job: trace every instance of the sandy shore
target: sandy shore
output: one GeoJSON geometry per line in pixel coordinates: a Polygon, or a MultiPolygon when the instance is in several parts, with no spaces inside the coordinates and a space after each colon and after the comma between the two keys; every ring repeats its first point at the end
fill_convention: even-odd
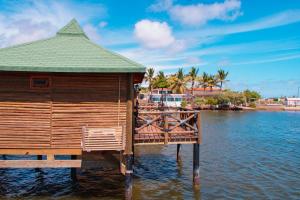
{"type": "Polygon", "coordinates": [[[281,105],[283,106],[257,106],[256,110],[260,110],[273,111],[300,111],[300,107],[288,107],[281,105]]]}

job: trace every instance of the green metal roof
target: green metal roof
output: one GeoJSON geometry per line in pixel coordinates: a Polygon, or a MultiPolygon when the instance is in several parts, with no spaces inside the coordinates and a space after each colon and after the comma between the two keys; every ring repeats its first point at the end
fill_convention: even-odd
{"type": "Polygon", "coordinates": [[[114,72],[118,73],[135,72],[145,73],[145,67],[120,55],[107,50],[90,41],[75,19],[73,20],[57,32],[56,36],[51,38],[1,49],[0,50],[0,71],[10,71],[45,72],[85,72],[89,73],[96,72],[94,73],[101,72],[105,73],[114,72]]]}

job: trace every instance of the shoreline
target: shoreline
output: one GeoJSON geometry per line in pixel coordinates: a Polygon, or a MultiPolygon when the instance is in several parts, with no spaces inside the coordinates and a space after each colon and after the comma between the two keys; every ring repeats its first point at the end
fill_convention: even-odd
{"type": "Polygon", "coordinates": [[[224,109],[220,108],[194,108],[195,110],[208,111],[265,111],[288,112],[300,112],[300,107],[286,107],[282,106],[278,107],[270,106],[259,106],[255,108],[247,107],[240,107],[224,109]]]}

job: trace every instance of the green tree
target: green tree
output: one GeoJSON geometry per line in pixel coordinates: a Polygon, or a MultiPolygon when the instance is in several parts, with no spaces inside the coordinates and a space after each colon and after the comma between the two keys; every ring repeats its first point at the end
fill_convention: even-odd
{"type": "Polygon", "coordinates": [[[217,102],[218,100],[218,105],[222,106],[220,107],[228,106],[230,102],[230,99],[228,95],[225,94],[227,93],[223,93],[219,94],[217,97],[216,95],[217,102]]]}
{"type": "Polygon", "coordinates": [[[217,79],[220,84],[220,88],[222,89],[223,85],[223,83],[227,81],[226,79],[228,75],[228,72],[223,71],[225,70],[219,69],[221,70],[218,70],[216,77],[217,75],[217,79]]]}
{"type": "Polygon", "coordinates": [[[226,95],[230,100],[231,104],[236,105],[234,106],[238,106],[245,103],[245,98],[243,94],[243,93],[231,91],[228,91],[225,93],[226,95]]]}
{"type": "Polygon", "coordinates": [[[209,87],[212,92],[213,88],[213,87],[217,86],[218,80],[217,82],[216,76],[212,75],[210,75],[208,76],[207,87],[209,87]]]}
{"type": "Polygon", "coordinates": [[[209,75],[205,72],[203,72],[202,76],[201,76],[199,81],[200,83],[200,84],[204,90],[205,91],[208,86],[209,79],[209,75]]]}
{"type": "Polygon", "coordinates": [[[255,102],[261,98],[261,96],[258,92],[249,90],[245,90],[243,93],[246,99],[247,103],[254,102],[255,102]]]}
{"type": "Polygon", "coordinates": [[[150,93],[151,96],[152,92],[154,81],[154,76],[155,70],[152,68],[148,68],[146,72],[145,81],[148,82],[148,89],[150,93]]]}
{"type": "Polygon", "coordinates": [[[184,74],[182,68],[180,68],[176,74],[170,78],[170,84],[171,82],[170,88],[174,91],[176,92],[174,93],[182,94],[184,93],[186,89],[186,85],[187,79],[184,74]]]}
{"type": "Polygon", "coordinates": [[[188,75],[189,78],[191,82],[191,93],[193,97],[194,95],[194,87],[195,83],[199,70],[199,68],[192,67],[188,75]]]}
{"type": "Polygon", "coordinates": [[[206,97],[206,104],[212,106],[214,106],[218,104],[218,102],[216,98],[212,97],[208,97],[207,99],[206,97]]]}
{"type": "Polygon", "coordinates": [[[181,102],[181,106],[182,108],[186,108],[187,104],[187,102],[188,101],[184,100],[181,102]]]}
{"type": "Polygon", "coordinates": [[[154,88],[168,88],[169,86],[168,80],[167,79],[163,71],[159,71],[158,75],[155,77],[153,85],[154,88]]]}
{"type": "Polygon", "coordinates": [[[205,105],[206,101],[205,98],[197,97],[196,97],[194,101],[195,105],[200,106],[201,106],[205,105]]]}

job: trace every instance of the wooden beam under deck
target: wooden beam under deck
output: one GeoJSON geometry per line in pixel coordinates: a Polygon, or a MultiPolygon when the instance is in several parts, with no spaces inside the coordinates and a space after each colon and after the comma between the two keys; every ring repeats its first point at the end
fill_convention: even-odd
{"type": "Polygon", "coordinates": [[[80,168],[81,166],[81,160],[0,160],[0,168],[80,168]]]}
{"type": "MultiPolygon", "coordinates": [[[[137,146],[152,145],[166,145],[165,142],[146,142],[142,143],[142,142],[140,143],[136,143],[133,145],[137,146]]],[[[198,142],[196,141],[184,142],[183,140],[182,142],[180,141],[176,142],[168,142],[168,146],[170,143],[170,145],[173,144],[195,144],[198,142]]]]}
{"type": "Polygon", "coordinates": [[[77,148],[79,149],[0,149],[0,155],[50,155],[48,154],[57,155],[81,155],[82,153],[82,149],[81,149],[77,148]]]}

